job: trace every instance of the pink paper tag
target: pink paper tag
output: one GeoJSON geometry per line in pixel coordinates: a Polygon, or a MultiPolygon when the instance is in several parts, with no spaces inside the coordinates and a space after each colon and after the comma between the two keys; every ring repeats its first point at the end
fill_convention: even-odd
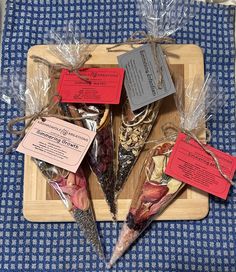
{"type": "Polygon", "coordinates": [[[44,161],[74,173],[76,172],[84,157],[88,149],[94,138],[96,133],[87,129],[83,128],[62,120],[52,117],[47,117],[44,122],[40,119],[35,121],[19,145],[17,151],[22,153],[44,161]]]}
{"type": "MultiPolygon", "coordinates": [[[[230,183],[222,176],[217,168],[213,159],[197,142],[192,139],[187,140],[186,141],[187,137],[184,133],[180,133],[177,139],[173,149],[165,171],[166,174],[202,190],[221,198],[226,199],[230,188],[230,183]]],[[[212,151],[217,158],[224,174],[225,174],[231,179],[233,178],[236,167],[236,158],[230,155],[216,149],[208,145],[205,146],[212,151]]]]}

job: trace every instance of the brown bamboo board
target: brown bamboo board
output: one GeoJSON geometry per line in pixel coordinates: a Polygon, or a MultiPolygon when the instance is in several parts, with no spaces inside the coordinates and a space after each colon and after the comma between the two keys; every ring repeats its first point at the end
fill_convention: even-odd
{"type": "MultiPolygon", "coordinates": [[[[56,194],[48,184],[45,179],[32,161],[30,157],[25,156],[24,181],[23,212],[25,218],[30,221],[35,222],[65,222],[74,221],[72,217],[56,194]]],[[[169,55],[167,58],[171,73],[175,82],[178,78],[182,77],[184,81],[184,89],[198,73],[203,80],[204,76],[204,66],[202,50],[198,46],[192,45],[163,45],[164,51],[177,55],[178,57],[169,55]]],[[[198,220],[203,218],[207,215],[209,210],[208,195],[198,190],[188,186],[178,197],[156,220],[198,220]]],[[[138,179],[140,170],[144,160],[147,147],[142,152],[118,199],[118,220],[124,220],[130,205],[132,197],[134,193],[138,179]]],[[[168,122],[179,123],[178,114],[174,103],[173,96],[169,96],[164,101],[157,119],[150,136],[149,140],[161,139],[163,135],[161,127],[168,122]]],[[[117,56],[124,52],[133,49],[127,45],[121,46],[117,52],[108,53],[106,49],[109,45],[97,45],[92,53],[92,57],[86,64],[87,67],[117,67],[117,56]]],[[[112,220],[109,210],[95,176],[87,169],[87,175],[96,218],[99,221],[107,221],[112,220]]],[[[43,45],[38,45],[30,48],[28,53],[27,74],[28,79],[32,76],[32,72],[38,64],[33,62],[30,56],[33,55],[43,57],[54,63],[60,61],[48,51],[47,46],[43,45]]],[[[115,137],[118,133],[120,118],[120,106],[113,106],[114,118],[114,125],[115,137]]]]}

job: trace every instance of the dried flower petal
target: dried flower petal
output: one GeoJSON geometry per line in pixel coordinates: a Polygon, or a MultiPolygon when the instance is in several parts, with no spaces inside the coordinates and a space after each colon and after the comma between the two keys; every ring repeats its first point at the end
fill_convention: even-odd
{"type": "Polygon", "coordinates": [[[110,267],[121,256],[148,225],[150,224],[154,217],[160,215],[176,196],[179,191],[186,185],[164,174],[167,161],[174,143],[172,142],[167,142],[158,145],[149,152],[140,174],[139,186],[138,186],[128,214],[112,256],[110,262],[110,267]],[[151,180],[154,175],[155,180],[151,180]]]}
{"type": "Polygon", "coordinates": [[[75,185],[71,186],[60,186],[61,189],[63,193],[68,194],[70,196],[72,196],[76,191],[78,189],[77,186],[73,186],[75,185]]]}
{"type": "Polygon", "coordinates": [[[160,156],[156,156],[152,157],[152,159],[155,165],[155,167],[153,171],[151,176],[151,180],[157,181],[162,176],[163,172],[164,159],[164,155],[160,156]]]}
{"type": "Polygon", "coordinates": [[[167,194],[168,190],[169,190],[167,186],[159,185],[159,184],[146,181],[144,184],[142,191],[142,194],[140,198],[141,200],[141,202],[151,202],[153,203],[159,201],[163,196],[167,194]]]}
{"type": "Polygon", "coordinates": [[[71,200],[75,207],[84,211],[88,209],[89,207],[89,201],[87,192],[86,188],[82,188],[78,190],[72,195],[71,200]]]}

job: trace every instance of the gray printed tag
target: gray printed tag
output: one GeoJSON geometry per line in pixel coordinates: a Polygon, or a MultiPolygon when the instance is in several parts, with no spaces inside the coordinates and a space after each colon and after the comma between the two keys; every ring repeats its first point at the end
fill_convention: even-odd
{"type": "Polygon", "coordinates": [[[125,78],[124,83],[132,111],[134,111],[160,99],[172,94],[176,91],[163,53],[160,45],[156,45],[157,55],[158,61],[160,65],[163,77],[162,85],[158,89],[158,80],[160,71],[158,71],[158,67],[155,62],[151,46],[147,44],[119,56],[118,55],[118,60],[119,66],[125,69],[125,78]]]}

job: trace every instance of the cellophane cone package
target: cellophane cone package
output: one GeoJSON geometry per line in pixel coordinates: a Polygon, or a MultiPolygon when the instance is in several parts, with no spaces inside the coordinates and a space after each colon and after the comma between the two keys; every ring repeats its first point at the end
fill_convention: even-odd
{"type": "Polygon", "coordinates": [[[115,184],[114,161],[114,144],[112,123],[112,119],[110,110],[109,106],[103,105],[68,104],[68,108],[72,116],[75,116],[76,111],[82,118],[82,122],[84,127],[90,130],[97,132],[93,142],[87,154],[87,159],[90,167],[96,176],[110,209],[110,211],[113,215],[114,219],[116,214],[115,191],[115,184]]]}
{"type": "MultiPolygon", "coordinates": [[[[146,156],[145,161],[140,173],[136,191],[132,200],[130,208],[110,261],[109,266],[113,265],[135,241],[139,236],[149,225],[155,217],[159,216],[176,197],[185,185],[182,181],[177,180],[165,174],[165,170],[170,156],[176,140],[176,135],[172,135],[159,142],[157,145],[150,149],[146,156]]],[[[215,111],[222,101],[222,94],[216,95],[214,81],[208,76],[204,84],[202,77],[196,76],[185,90],[186,97],[184,94],[183,81],[181,80],[177,86],[177,91],[175,95],[175,102],[180,118],[180,129],[187,131],[195,131],[196,135],[200,135],[204,136],[205,132],[204,123],[212,116],[208,113],[215,111]]]]}
{"type": "MultiPolygon", "coordinates": [[[[118,164],[116,188],[116,195],[120,192],[132,169],[149,135],[160,108],[161,100],[151,104],[146,107],[140,109],[136,112],[132,113],[127,102],[123,108],[122,121],[119,136],[118,159],[118,164]]],[[[137,0],[136,2],[137,14],[140,18],[144,28],[147,34],[153,37],[164,38],[169,36],[188,23],[190,18],[194,16],[193,11],[190,9],[189,0],[156,0],[152,1],[146,0],[137,0]]],[[[156,63],[158,71],[160,68],[160,64],[156,63]]],[[[164,53],[168,56],[168,51],[164,53]]]]}
{"type": "Polygon", "coordinates": [[[91,244],[97,254],[102,258],[104,258],[103,250],[101,244],[97,229],[96,222],[94,216],[92,207],[87,189],[87,182],[83,171],[81,166],[75,174],[62,169],[45,162],[39,160],[33,159],[41,171],[47,179],[47,180],[50,185],[57,193],[70,213],[71,213],[85,237],[89,244],[91,244]]]}
{"type": "Polygon", "coordinates": [[[116,185],[116,193],[118,194],[121,190],[127,179],[138,158],[141,151],[151,131],[154,124],[160,108],[161,102],[162,101],[158,101],[149,105],[134,113],[131,110],[127,100],[123,107],[122,114],[122,119],[120,128],[119,133],[118,156],[117,178],[116,185]]]}
{"type": "Polygon", "coordinates": [[[166,140],[157,145],[147,154],[146,159],[141,171],[139,180],[137,182],[138,186],[133,198],[126,220],[122,228],[119,238],[112,255],[109,266],[112,266],[136,240],[139,236],[149,225],[152,221],[154,217],[160,215],[164,209],[168,206],[178,193],[184,186],[183,183],[168,176],[164,173],[166,165],[172,149],[174,142],[166,140]]]}
{"type": "MultiPolygon", "coordinates": [[[[88,190],[86,178],[81,167],[80,166],[76,173],[72,173],[68,171],[38,159],[33,159],[36,164],[42,173],[46,178],[47,181],[57,193],[78,224],[79,228],[83,231],[85,237],[95,250],[100,257],[104,259],[103,251],[98,233],[88,190]]],[[[33,72],[32,77],[28,81],[26,87],[22,82],[20,77],[17,77],[17,82],[14,81],[14,84],[10,82],[10,88],[11,92],[7,93],[8,101],[16,103],[22,110],[26,111],[26,114],[33,114],[39,112],[45,107],[53,94],[50,93],[51,85],[50,79],[44,65],[38,64],[33,72]]],[[[60,107],[56,106],[50,109],[61,116],[65,114],[60,107]]],[[[50,115],[52,112],[48,112],[50,115]]]]}

